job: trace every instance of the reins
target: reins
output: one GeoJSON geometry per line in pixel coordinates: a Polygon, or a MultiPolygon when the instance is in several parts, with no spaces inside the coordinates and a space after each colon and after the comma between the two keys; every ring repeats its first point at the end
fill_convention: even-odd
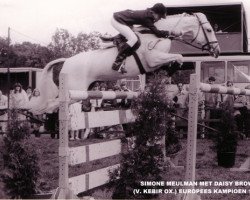
{"type": "MultiPolygon", "coordinates": [[[[199,23],[199,27],[196,35],[191,41],[191,42],[185,40],[179,37],[175,37],[173,38],[172,39],[180,42],[193,47],[200,50],[204,51],[205,50],[209,52],[210,54],[211,47],[212,49],[211,44],[213,44],[217,43],[217,47],[218,45],[218,41],[209,41],[208,37],[204,29],[203,24],[209,23],[208,21],[204,22],[201,22],[201,21],[198,15],[194,13],[193,15],[196,17],[199,23]],[[207,42],[207,43],[201,46],[199,46],[192,43],[195,42],[200,32],[200,30],[202,30],[207,42]]],[[[177,25],[175,27],[178,25],[179,21],[178,21],[177,25]]]]}

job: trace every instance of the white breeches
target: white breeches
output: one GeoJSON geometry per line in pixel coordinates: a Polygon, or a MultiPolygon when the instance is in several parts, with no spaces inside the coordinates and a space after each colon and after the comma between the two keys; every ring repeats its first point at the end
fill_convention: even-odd
{"type": "Polygon", "coordinates": [[[137,40],[138,40],[136,35],[135,34],[131,29],[130,27],[120,23],[117,21],[112,17],[111,22],[112,26],[121,34],[127,39],[127,44],[131,47],[132,47],[136,44],[137,40]]]}

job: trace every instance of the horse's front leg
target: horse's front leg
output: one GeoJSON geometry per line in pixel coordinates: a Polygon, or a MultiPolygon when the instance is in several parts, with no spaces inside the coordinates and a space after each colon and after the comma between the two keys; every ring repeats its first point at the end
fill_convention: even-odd
{"type": "Polygon", "coordinates": [[[155,69],[164,65],[168,65],[174,62],[176,62],[181,66],[183,62],[183,56],[180,54],[175,54],[167,53],[160,51],[156,50],[152,50],[147,52],[146,53],[145,58],[147,63],[150,68],[155,68],[155,69]]]}

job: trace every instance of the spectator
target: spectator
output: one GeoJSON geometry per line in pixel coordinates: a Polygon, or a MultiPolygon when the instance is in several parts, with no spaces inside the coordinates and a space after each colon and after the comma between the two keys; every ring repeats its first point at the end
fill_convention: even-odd
{"type": "Polygon", "coordinates": [[[76,128],[78,128],[76,124],[75,125],[75,121],[77,121],[77,119],[80,113],[81,113],[81,109],[82,107],[81,103],[78,102],[71,104],[69,107],[70,125],[69,136],[70,137],[69,140],[74,140],[74,139],[78,140],[80,139],[79,136],[79,130],[76,128]]]}
{"type": "MultiPolygon", "coordinates": [[[[130,108],[132,101],[129,99],[122,99],[121,102],[121,108],[127,109],[130,108]]],[[[120,86],[121,87],[121,91],[125,92],[129,92],[130,91],[127,87],[126,83],[124,82],[122,82],[120,86]]]]}
{"type": "Polygon", "coordinates": [[[178,89],[176,93],[174,93],[174,98],[172,99],[175,99],[174,103],[176,107],[183,109],[187,109],[188,105],[188,92],[184,89],[183,84],[184,83],[178,83],[177,86],[178,89]]]}
{"type": "MultiPolygon", "coordinates": [[[[174,105],[177,109],[177,115],[187,118],[188,116],[188,92],[184,89],[183,84],[184,83],[178,83],[177,85],[178,91],[173,94],[174,98],[173,97],[174,105]]],[[[176,126],[178,129],[182,129],[186,131],[187,127],[187,122],[181,119],[176,119],[176,126]]]]}
{"type": "MultiPolygon", "coordinates": [[[[101,106],[101,101],[103,100],[99,99],[91,99],[90,102],[92,107],[91,111],[98,111],[99,110],[101,106]]],[[[100,91],[100,88],[99,83],[95,83],[92,89],[94,91],[100,91]]]]}
{"type": "Polygon", "coordinates": [[[247,128],[247,99],[245,95],[235,95],[234,104],[234,116],[238,130],[240,133],[242,137],[246,137],[247,135],[245,128],[246,126],[247,128]]]}
{"type": "Polygon", "coordinates": [[[32,92],[32,87],[29,86],[26,91],[29,101],[30,100],[32,96],[33,90],[32,92]]]}
{"type": "Polygon", "coordinates": [[[222,32],[221,28],[220,30],[218,24],[214,24],[214,32],[217,33],[222,33],[222,32]]]}
{"type": "Polygon", "coordinates": [[[23,108],[29,100],[28,101],[28,97],[26,93],[22,88],[22,85],[19,83],[15,83],[13,89],[14,89],[12,95],[11,93],[10,99],[11,101],[10,102],[11,108],[23,108]]]}
{"type": "MultiPolygon", "coordinates": [[[[113,110],[116,106],[116,100],[118,99],[114,99],[110,100],[105,99],[103,100],[102,101],[101,106],[103,109],[104,110],[113,110]]],[[[107,88],[107,91],[114,91],[112,87],[108,87],[110,88],[107,88]]]]}
{"type": "MultiPolygon", "coordinates": [[[[113,104],[114,107],[116,108],[120,108],[121,106],[121,104],[122,100],[120,99],[114,99],[113,104]]],[[[114,85],[114,91],[117,92],[121,92],[121,87],[118,85],[114,85]]]]}
{"type": "MultiPolygon", "coordinates": [[[[249,104],[250,106],[250,96],[246,96],[248,106],[249,104]]],[[[245,89],[250,90],[250,85],[246,85],[248,86],[245,86],[245,89]]]]}
{"type": "Polygon", "coordinates": [[[107,85],[105,83],[101,83],[100,86],[100,91],[106,91],[107,89],[107,85]]]}
{"type": "MultiPolygon", "coordinates": [[[[233,113],[234,107],[234,102],[235,96],[230,94],[226,94],[222,95],[222,103],[221,105],[224,110],[229,110],[227,109],[231,110],[232,114],[233,113]]],[[[226,86],[230,88],[233,87],[233,82],[231,81],[227,81],[226,86]]]]}
{"type": "MultiPolygon", "coordinates": [[[[43,120],[43,115],[35,115],[34,117],[39,120],[37,120],[31,118],[31,126],[33,129],[33,133],[37,136],[41,135],[40,134],[39,131],[42,126],[43,125],[41,121],[43,120]]],[[[36,105],[38,100],[39,100],[40,92],[38,89],[35,89],[32,94],[30,100],[30,104],[32,104],[36,105]]]]}
{"type": "Polygon", "coordinates": [[[3,95],[1,89],[0,91],[0,120],[7,121],[5,122],[0,122],[0,132],[6,132],[7,128],[7,123],[8,117],[7,112],[8,104],[8,100],[7,96],[3,95]]]}
{"type": "MultiPolygon", "coordinates": [[[[220,95],[216,93],[205,93],[204,96],[205,102],[204,100],[205,112],[205,118],[208,120],[213,119],[217,119],[219,118],[219,114],[218,109],[220,105],[221,101],[221,95],[220,95]]],[[[208,83],[212,85],[214,84],[216,80],[215,77],[211,76],[208,80],[208,83]]],[[[211,127],[216,128],[216,124],[212,122],[210,122],[209,125],[211,127]]]]}
{"type": "MultiPolygon", "coordinates": [[[[15,85],[14,83],[13,91],[10,96],[10,108],[21,109],[25,108],[25,107],[29,100],[27,95],[25,91],[22,89],[22,85],[20,83],[16,83],[15,85]]],[[[22,121],[25,120],[26,120],[26,116],[22,114],[18,114],[18,119],[22,121]]]]}

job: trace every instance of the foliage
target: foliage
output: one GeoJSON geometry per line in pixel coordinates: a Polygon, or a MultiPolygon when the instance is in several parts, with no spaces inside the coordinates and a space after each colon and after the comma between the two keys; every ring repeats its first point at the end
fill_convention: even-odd
{"type": "Polygon", "coordinates": [[[75,37],[71,34],[65,29],[57,29],[55,33],[52,38],[52,42],[49,44],[48,48],[53,52],[53,56],[54,58],[65,57],[69,57],[74,55],[83,51],[93,50],[99,48],[99,37],[101,34],[97,32],[93,32],[89,34],[83,33],[82,32],[77,35],[77,37],[75,37]]]}
{"type": "Polygon", "coordinates": [[[217,151],[222,152],[236,152],[237,146],[237,135],[236,126],[233,114],[232,114],[231,110],[224,110],[222,114],[221,121],[219,127],[219,132],[217,138],[217,151]]]}
{"type": "Polygon", "coordinates": [[[46,47],[42,46],[38,44],[33,44],[29,42],[24,42],[21,44],[16,44],[12,45],[12,48],[15,53],[17,56],[17,65],[15,66],[23,66],[28,67],[43,68],[52,58],[52,51],[51,51],[46,47]]]}
{"type": "Polygon", "coordinates": [[[0,37],[0,67],[27,67],[42,68],[51,60],[63,57],[69,57],[81,52],[86,51],[98,49],[100,40],[98,36],[102,35],[98,32],[92,32],[88,34],[80,32],[76,37],[71,34],[68,30],[64,29],[57,29],[55,33],[52,37],[52,42],[47,46],[42,46],[38,44],[34,44],[29,42],[18,43],[9,45],[7,38],[0,37]]]}
{"type": "Polygon", "coordinates": [[[179,139],[177,131],[175,130],[175,126],[173,126],[172,122],[170,119],[169,124],[167,127],[165,139],[166,153],[166,155],[169,155],[174,154],[180,151],[182,147],[181,144],[180,140],[179,139]]]}
{"type": "Polygon", "coordinates": [[[163,137],[166,132],[166,119],[169,116],[165,114],[170,111],[170,106],[166,102],[165,85],[162,79],[164,77],[159,73],[152,78],[149,85],[147,86],[147,90],[144,92],[136,99],[132,105],[132,109],[137,117],[135,121],[126,134],[135,138],[134,147],[128,147],[129,150],[122,155],[122,162],[121,167],[111,174],[111,184],[115,189],[112,198],[119,199],[140,198],[140,199],[157,197],[157,194],[153,194],[133,193],[133,189],[138,189],[142,190],[143,186],[140,185],[140,181],[154,181],[162,179],[161,174],[164,160],[164,156],[162,143],[163,137]]]}
{"type": "Polygon", "coordinates": [[[1,177],[4,183],[6,192],[11,198],[27,198],[36,192],[36,185],[39,175],[38,158],[37,154],[30,144],[29,139],[29,133],[27,125],[18,121],[18,114],[16,110],[11,111],[10,123],[7,134],[4,138],[3,160],[5,169],[2,171],[1,177]]]}

